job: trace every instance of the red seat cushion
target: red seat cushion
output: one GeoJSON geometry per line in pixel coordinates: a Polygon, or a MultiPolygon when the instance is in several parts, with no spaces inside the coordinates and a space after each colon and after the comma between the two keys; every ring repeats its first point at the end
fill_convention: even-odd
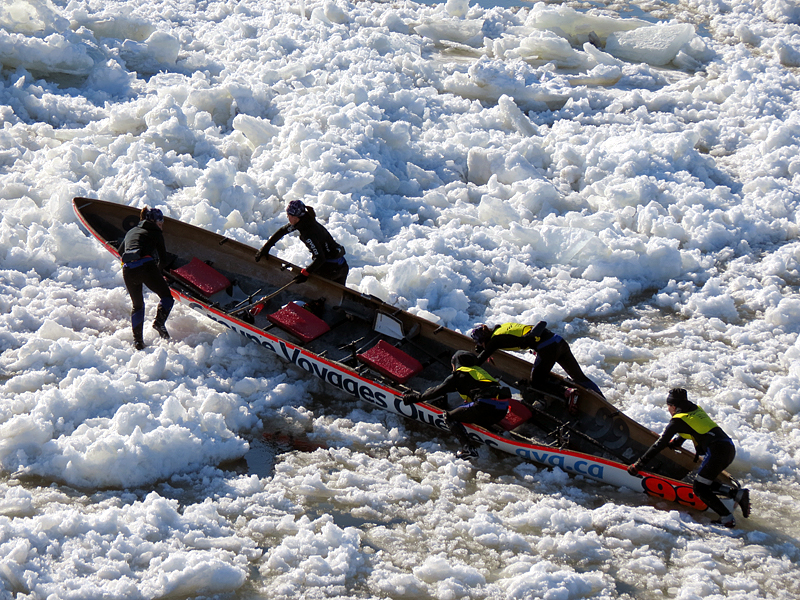
{"type": "Polygon", "coordinates": [[[513,430],[529,419],[532,415],[532,412],[520,402],[514,399],[509,399],[509,410],[505,417],[498,424],[507,431],[513,430]]]}
{"type": "Polygon", "coordinates": [[[267,315],[269,321],[284,330],[290,333],[306,343],[315,339],[330,330],[330,328],[327,323],[304,308],[294,303],[290,303],[274,313],[267,315]]]}
{"type": "Polygon", "coordinates": [[[194,257],[191,262],[177,269],[171,271],[172,275],[184,283],[194,288],[204,296],[209,297],[229,287],[231,283],[225,276],[206,263],[194,257]]]}
{"type": "Polygon", "coordinates": [[[383,340],[367,351],[358,355],[358,359],[377,371],[400,383],[404,383],[412,377],[422,371],[423,365],[414,358],[383,340]]]}

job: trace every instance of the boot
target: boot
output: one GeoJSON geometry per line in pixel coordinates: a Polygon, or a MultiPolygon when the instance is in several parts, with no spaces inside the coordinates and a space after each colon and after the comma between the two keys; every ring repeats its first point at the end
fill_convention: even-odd
{"type": "Polygon", "coordinates": [[[167,329],[166,330],[165,324],[157,320],[153,322],[152,328],[159,334],[162,339],[170,339],[170,336],[167,329]]]}
{"type": "Polygon", "coordinates": [[[141,323],[135,326],[132,326],[133,336],[133,343],[136,350],[142,350],[145,348],[145,344],[143,340],[143,325],[141,323]]]}
{"type": "Polygon", "coordinates": [[[157,331],[162,339],[169,339],[170,337],[165,325],[169,312],[164,310],[160,304],[159,306],[152,327],[157,331]]]}
{"type": "Polygon", "coordinates": [[[569,414],[574,415],[578,415],[578,410],[577,406],[580,395],[579,391],[575,388],[569,388],[564,391],[565,398],[567,401],[567,406],[569,414]]]}
{"type": "Polygon", "coordinates": [[[727,528],[732,529],[736,527],[736,522],[734,516],[730,514],[713,521],[712,520],[712,524],[721,525],[727,528]]]}
{"type": "Polygon", "coordinates": [[[738,504],[742,511],[744,518],[749,518],[751,510],[750,499],[750,494],[748,489],[744,488],[738,490],[735,496],[734,501],[738,504]]]}
{"type": "Polygon", "coordinates": [[[457,452],[456,457],[460,459],[469,460],[480,457],[477,449],[471,446],[466,446],[457,452]]]}

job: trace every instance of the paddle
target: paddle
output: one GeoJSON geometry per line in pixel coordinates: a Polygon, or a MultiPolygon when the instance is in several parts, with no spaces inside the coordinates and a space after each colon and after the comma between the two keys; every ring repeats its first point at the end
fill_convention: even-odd
{"type": "Polygon", "coordinates": [[[260,289],[253,293],[249,295],[249,297],[243,300],[238,303],[231,309],[231,313],[237,310],[242,307],[246,304],[252,303],[254,297],[262,292],[264,288],[260,288],[260,289]]]}
{"type": "Polygon", "coordinates": [[[278,289],[272,293],[263,297],[257,301],[234,310],[229,313],[230,315],[234,315],[243,311],[248,310],[257,306],[265,303],[285,290],[292,285],[296,281],[292,280],[290,282],[278,289]]]}

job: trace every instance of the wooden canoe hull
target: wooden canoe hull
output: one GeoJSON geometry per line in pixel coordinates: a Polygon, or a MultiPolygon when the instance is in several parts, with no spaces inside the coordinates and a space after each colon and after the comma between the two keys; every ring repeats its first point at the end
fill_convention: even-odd
{"type": "MultiPolygon", "coordinates": [[[[379,299],[314,276],[278,294],[300,270],[296,265],[271,257],[255,263],[255,248],[187,223],[165,218],[164,234],[173,269],[196,258],[208,263],[232,282],[230,288],[208,299],[173,277],[167,277],[174,297],[180,303],[233,330],[335,388],[372,405],[447,432],[442,409],[423,403],[407,406],[402,401],[402,393],[410,389],[421,390],[440,381],[450,373],[449,358],[457,350],[475,350],[470,338],[387,304],[379,299]],[[423,371],[402,384],[358,362],[359,352],[382,336],[375,333],[374,318],[379,312],[392,318],[406,332],[415,332],[412,339],[389,340],[423,365],[423,371]],[[291,300],[315,301],[324,298],[324,319],[331,331],[307,344],[268,321],[269,312],[291,300]],[[255,303],[260,295],[276,294],[263,314],[256,315],[231,309],[255,303]]],[[[475,442],[547,467],[555,467],[617,487],[635,489],[700,511],[707,507],[693,494],[691,483],[682,480],[696,467],[689,452],[667,450],[652,463],[652,471],[638,477],[629,475],[625,467],[655,441],[657,435],[620,412],[597,393],[580,388],[579,413],[575,418],[566,413],[566,405],[556,397],[516,387],[515,382],[528,376],[532,364],[515,355],[498,351],[489,370],[518,394],[536,398],[539,408],[530,419],[508,432],[467,425],[468,433],[475,442]]],[[[118,258],[117,246],[126,231],[138,222],[137,208],[86,198],[74,198],[75,212],[87,230],[118,258]]],[[[575,385],[553,374],[554,381],[566,387],[575,385]]]]}

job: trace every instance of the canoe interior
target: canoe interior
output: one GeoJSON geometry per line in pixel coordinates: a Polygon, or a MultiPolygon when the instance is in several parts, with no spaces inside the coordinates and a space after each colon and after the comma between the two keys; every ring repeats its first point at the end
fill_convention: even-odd
{"type": "MultiPolygon", "coordinates": [[[[255,248],[215,233],[166,217],[164,229],[170,271],[181,268],[196,258],[211,266],[230,280],[230,286],[210,297],[204,297],[190,286],[167,274],[171,287],[182,294],[282,339],[377,382],[399,393],[411,389],[421,391],[440,382],[451,373],[450,358],[456,350],[474,350],[474,345],[468,337],[391,306],[378,299],[314,276],[302,284],[294,284],[279,292],[299,273],[300,267],[274,257],[254,262],[255,248]],[[382,339],[422,363],[422,371],[402,385],[363,364],[355,357],[382,339]],[[323,335],[306,343],[271,323],[267,316],[292,301],[305,301],[330,329],[323,335]],[[374,327],[377,313],[383,313],[400,323],[407,338],[398,339],[377,333],[374,327]],[[274,293],[258,314],[236,310],[274,293]]],[[[507,434],[513,439],[576,451],[627,464],[632,462],[654,442],[657,435],[628,417],[600,396],[552,373],[549,394],[517,384],[529,376],[531,363],[516,355],[498,351],[486,369],[507,384],[532,412],[531,418],[507,434]],[[581,393],[577,415],[570,415],[565,408],[564,389],[577,386],[581,393]]],[[[74,198],[75,209],[88,228],[115,253],[126,231],[138,222],[138,210],[132,207],[93,199],[74,198]]],[[[648,471],[675,480],[685,479],[697,466],[690,451],[667,449],[648,466],[648,471]]],[[[730,477],[724,473],[720,480],[730,482],[730,477]]]]}

